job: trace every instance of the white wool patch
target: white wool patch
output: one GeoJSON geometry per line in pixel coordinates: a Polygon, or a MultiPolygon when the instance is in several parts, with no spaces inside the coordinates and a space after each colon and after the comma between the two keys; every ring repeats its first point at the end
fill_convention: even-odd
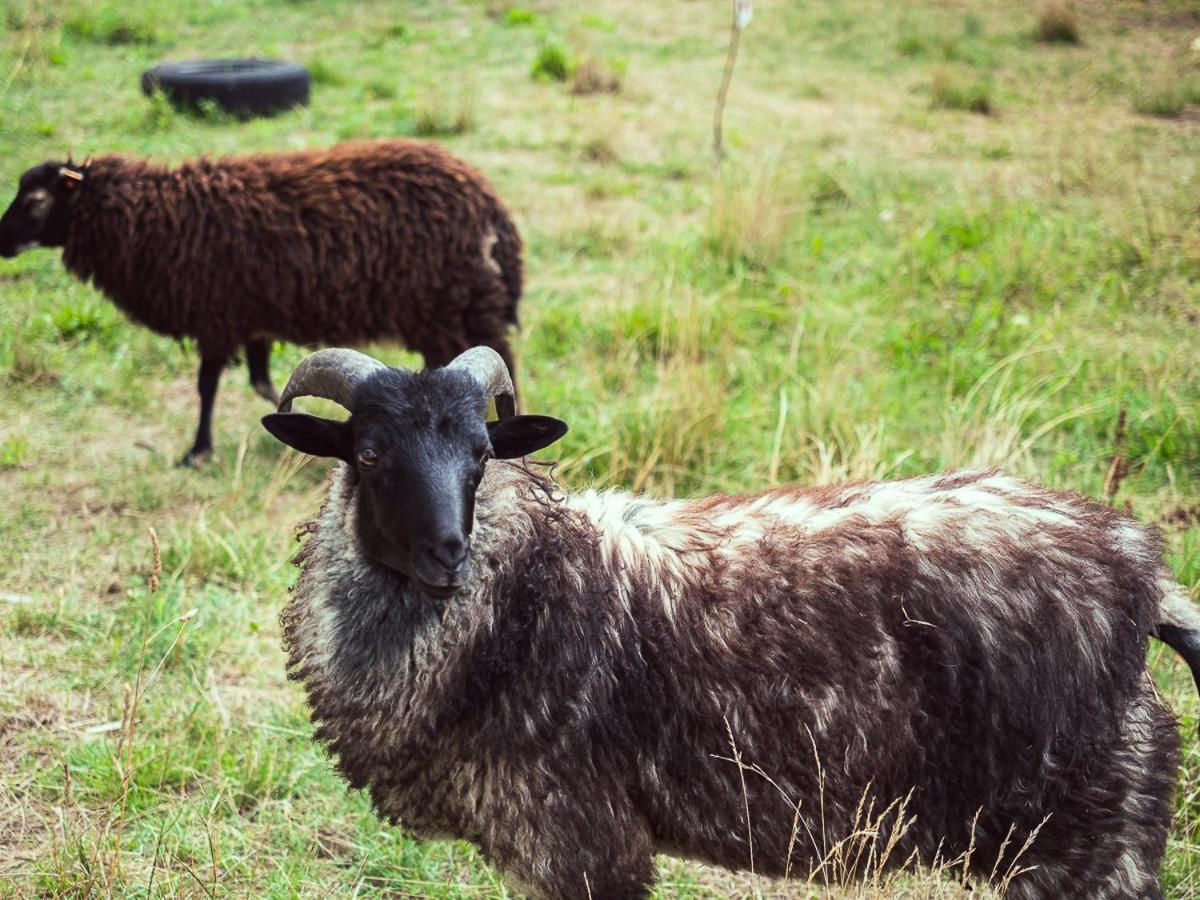
{"type": "Polygon", "coordinates": [[[861,520],[873,524],[894,521],[916,548],[926,549],[943,542],[952,534],[956,540],[985,546],[997,539],[1019,540],[1029,538],[1045,541],[1040,532],[1048,526],[1078,527],[1069,511],[1041,505],[1033,506],[1014,502],[1017,497],[1034,497],[1032,489],[1008,478],[994,477],[951,488],[937,487],[941,475],[900,481],[850,486],[835,495],[832,501],[820,506],[802,495],[767,495],[752,504],[755,509],[802,528],[808,533],[843,527],[853,521],[861,520]]]}
{"type": "Polygon", "coordinates": [[[687,501],[655,501],[622,492],[587,490],[567,498],[567,506],[582,514],[597,530],[605,563],[612,568],[619,597],[628,608],[634,587],[630,578],[634,572],[645,572],[659,587],[659,598],[667,615],[674,619],[678,596],[687,590],[711,564],[710,553],[726,546],[732,541],[740,544],[754,537],[743,530],[733,534],[728,526],[715,519],[706,521],[690,512],[687,501]]]}
{"type": "Polygon", "coordinates": [[[484,234],[481,243],[481,256],[484,266],[495,274],[500,275],[502,271],[500,266],[494,255],[495,246],[498,241],[498,237],[493,229],[489,228],[484,234]]]}
{"type": "MultiPolygon", "coordinates": [[[[1048,492],[1003,474],[966,472],[949,479],[941,475],[807,492],[785,489],[751,497],[695,501],[658,501],[618,491],[584,491],[566,498],[567,506],[583,514],[597,530],[606,565],[612,567],[619,599],[630,604],[631,572],[644,572],[659,583],[658,596],[668,616],[676,617],[678,598],[710,573],[741,563],[751,565],[762,540],[792,530],[798,545],[829,530],[867,526],[896,528],[910,546],[921,552],[946,547],[977,551],[972,574],[957,573],[961,597],[973,604],[994,605],[1000,598],[1008,608],[1031,610],[1045,598],[1003,584],[1013,562],[1010,556],[1013,546],[1034,551],[1051,566],[1058,559],[1064,568],[1093,579],[1106,577],[1100,566],[1060,548],[1056,535],[1063,531],[1093,528],[1085,504],[1068,496],[1048,492]]],[[[1104,612],[1079,595],[1075,584],[1044,584],[1044,591],[1057,595],[1069,615],[1107,630],[1104,612]]],[[[1132,521],[1120,520],[1111,533],[1115,546],[1137,560],[1157,553],[1149,530],[1132,521]]],[[[869,568],[877,562],[866,548],[848,540],[840,553],[851,563],[869,568]]],[[[919,574],[928,579],[945,577],[932,560],[917,562],[919,574]]]]}

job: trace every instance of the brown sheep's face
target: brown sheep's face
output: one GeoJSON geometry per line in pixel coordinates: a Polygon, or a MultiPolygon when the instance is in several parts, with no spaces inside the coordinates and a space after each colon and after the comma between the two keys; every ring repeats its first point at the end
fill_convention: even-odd
{"type": "Polygon", "coordinates": [[[47,162],[28,170],[21,176],[17,195],[0,220],[0,257],[11,258],[25,250],[40,246],[59,247],[65,245],[70,214],[71,198],[81,189],[84,179],[84,171],[69,163],[47,162]]]}
{"type": "Polygon", "coordinates": [[[422,593],[435,598],[447,598],[461,587],[467,574],[477,489],[489,458],[519,458],[551,444],[567,431],[566,424],[546,416],[514,416],[485,424],[486,399],[480,386],[464,373],[444,369],[415,373],[390,368],[370,378],[356,390],[350,420],[338,422],[290,412],[268,415],[261,421],[276,438],[301,452],[344,460],[354,470],[356,481],[356,533],[365,554],[375,562],[407,577],[422,593]]]}

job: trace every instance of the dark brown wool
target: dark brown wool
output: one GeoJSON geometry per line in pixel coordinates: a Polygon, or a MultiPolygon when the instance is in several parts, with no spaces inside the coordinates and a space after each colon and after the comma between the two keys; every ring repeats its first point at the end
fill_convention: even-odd
{"type": "MultiPolygon", "coordinates": [[[[1009,896],[1020,898],[1159,897],[1157,871],[1166,843],[1180,745],[1174,720],[1156,697],[1143,657],[1168,577],[1156,534],[1106,506],[988,472],[690,501],[662,501],[590,491],[547,499],[547,484],[518,465],[492,462],[477,497],[473,579],[463,593],[443,603],[429,599],[359,553],[352,528],[357,475],[341,465],[299,560],[303,574],[283,618],[290,675],[306,686],[317,731],[351,785],[368,789],[378,812],[420,836],[465,838],[525,891],[553,898],[643,898],[655,879],[654,852],[685,855],[725,866],[771,875],[821,873],[821,857],[853,831],[860,803],[880,809],[905,798],[913,823],[889,856],[890,862],[951,860],[971,848],[972,877],[1005,872],[1034,831],[1009,896]],[[732,763],[731,737],[748,772],[732,763]]],[[[878,859],[881,845],[849,866],[857,877],[878,859]]]]}
{"type": "MultiPolygon", "coordinates": [[[[426,366],[442,366],[463,350],[478,343],[496,349],[514,370],[506,333],[515,322],[522,283],[521,241],[509,214],[487,181],[476,171],[434,144],[404,141],[352,142],[325,149],[187,162],[174,169],[114,156],[99,157],[86,166],[81,186],[74,193],[64,255],[66,268],[81,279],[92,281],[133,319],[165,335],[196,338],[202,358],[218,368],[249,342],[279,340],[299,344],[351,344],[395,338],[424,356],[426,366]]],[[[194,449],[205,451],[203,435],[194,449]]]]}
{"type": "Polygon", "coordinates": [[[510,362],[503,332],[515,321],[521,285],[521,244],[506,209],[481,175],[436,145],[423,142],[350,142],[333,148],[189,162],[172,169],[114,156],[97,158],[88,166],[73,211],[63,261],[72,273],[93,282],[134,319],[163,334],[195,337],[203,350],[231,353],[252,337],[267,337],[299,344],[345,343],[395,336],[426,357],[427,365],[442,365],[476,342],[495,347],[510,362]]]}

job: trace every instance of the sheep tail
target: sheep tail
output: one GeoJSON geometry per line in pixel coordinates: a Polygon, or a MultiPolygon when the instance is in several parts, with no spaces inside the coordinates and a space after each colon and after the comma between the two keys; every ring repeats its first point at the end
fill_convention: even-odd
{"type": "Polygon", "coordinates": [[[1191,601],[1188,591],[1180,585],[1173,583],[1166,583],[1156,631],[1158,639],[1176,651],[1188,665],[1200,692],[1200,610],[1191,601]]]}

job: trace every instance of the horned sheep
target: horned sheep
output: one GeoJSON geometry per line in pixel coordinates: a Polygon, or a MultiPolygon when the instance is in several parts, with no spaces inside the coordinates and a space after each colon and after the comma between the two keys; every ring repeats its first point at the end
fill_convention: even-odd
{"type": "Polygon", "coordinates": [[[278,401],[268,368],[271,342],[341,344],[396,339],[423,355],[427,367],[443,365],[473,344],[490,345],[514,368],[506,333],[515,322],[522,285],[521,241],[509,212],[482,175],[435,144],[409,141],[350,142],[326,149],[188,161],[174,169],[136,159],[108,155],[82,163],[46,162],[22,174],[18,194],[0,221],[0,256],[9,257],[34,246],[63,247],[64,266],[79,279],[92,282],[132,319],[164,335],[195,338],[201,359],[198,381],[200,413],[195,441],[182,462],[201,463],[212,453],[212,410],[222,370],[243,347],[253,388],[272,403],[278,401]]]}
{"type": "Polygon", "coordinates": [[[1146,646],[1159,624],[1196,669],[1200,616],[1168,572],[1157,535],[1125,514],[1086,499],[985,471],[691,500],[655,500],[618,491],[565,493],[522,457],[560,438],[567,425],[550,417],[514,415],[504,363],[487,349],[475,349],[441,369],[416,373],[393,369],[350,350],[325,350],[300,363],[266,428],[299,451],[341,460],[298,559],[301,578],[282,616],[290,677],[303,683],[319,738],[350,785],[367,789],[379,814],[421,836],[467,839],[520,889],[542,898],[644,898],[656,878],[657,851],[775,876],[863,877],[869,867],[957,859],[973,881],[1011,871],[1014,898],[1139,898],[1161,896],[1159,880],[1180,756],[1176,721],[1157,697],[1145,660],[1146,646]],[[344,423],[291,412],[293,398],[308,395],[334,399],[352,413],[344,423]],[[880,844],[831,865],[831,850],[862,834],[865,809],[881,833],[880,844]],[[497,396],[498,420],[483,421],[488,396],[497,396]]]}

